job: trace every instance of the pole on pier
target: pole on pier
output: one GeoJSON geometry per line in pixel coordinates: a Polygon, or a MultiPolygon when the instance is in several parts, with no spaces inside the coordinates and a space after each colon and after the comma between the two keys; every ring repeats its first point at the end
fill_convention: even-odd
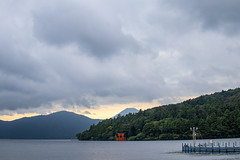
{"type": "Polygon", "coordinates": [[[196,142],[196,137],[197,133],[196,135],[196,130],[198,130],[198,127],[193,127],[189,129],[194,133],[192,133],[193,139],[193,145],[195,148],[196,142]]]}

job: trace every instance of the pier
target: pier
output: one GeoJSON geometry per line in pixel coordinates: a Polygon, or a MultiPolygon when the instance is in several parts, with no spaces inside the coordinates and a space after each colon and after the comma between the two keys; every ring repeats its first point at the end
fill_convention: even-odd
{"type": "Polygon", "coordinates": [[[221,143],[218,142],[218,143],[216,146],[215,143],[210,143],[210,145],[207,145],[207,143],[203,144],[198,144],[197,146],[193,146],[195,145],[184,143],[186,144],[182,144],[182,152],[220,152],[218,153],[223,152],[240,152],[240,146],[235,145],[238,143],[234,142],[230,145],[230,142],[226,143],[222,143],[224,144],[222,146],[221,143]]]}
{"type": "Polygon", "coordinates": [[[193,144],[189,143],[182,144],[182,152],[220,152],[240,152],[240,142],[237,143],[236,141],[234,142],[218,142],[220,141],[215,142],[214,143],[212,139],[207,143],[200,143],[197,145],[196,141],[196,137],[198,134],[199,133],[201,134],[197,127],[193,127],[189,129],[192,131],[193,140],[193,144]]]}

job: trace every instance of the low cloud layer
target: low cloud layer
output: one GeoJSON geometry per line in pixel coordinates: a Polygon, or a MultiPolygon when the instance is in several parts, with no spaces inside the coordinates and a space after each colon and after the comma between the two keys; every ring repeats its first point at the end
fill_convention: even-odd
{"type": "Polygon", "coordinates": [[[194,96],[240,86],[239,62],[240,56],[240,36],[239,32],[240,24],[240,2],[233,0],[192,1],[180,0],[171,0],[151,1],[139,0],[117,2],[106,0],[100,2],[95,0],[84,2],[74,0],[64,1],[33,1],[25,0],[20,2],[14,1],[0,1],[0,17],[1,21],[0,30],[0,110],[12,110],[45,107],[61,106],[65,108],[73,107],[92,108],[103,105],[138,102],[150,102],[154,100],[170,103],[175,103],[174,99],[180,99],[184,97],[194,96]]]}

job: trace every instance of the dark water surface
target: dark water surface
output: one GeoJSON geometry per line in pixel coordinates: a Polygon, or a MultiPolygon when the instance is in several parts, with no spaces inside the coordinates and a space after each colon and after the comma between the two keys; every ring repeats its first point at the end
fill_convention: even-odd
{"type": "MultiPolygon", "coordinates": [[[[230,153],[231,154],[221,153],[222,154],[217,153],[213,154],[207,153],[195,154],[197,153],[181,153],[181,143],[191,143],[191,141],[148,141],[120,142],[90,141],[64,140],[0,140],[0,160],[240,160],[240,153],[236,154],[230,153]]],[[[240,139],[231,139],[230,141],[240,141],[240,139]]],[[[223,140],[228,141],[230,140],[223,140]]]]}

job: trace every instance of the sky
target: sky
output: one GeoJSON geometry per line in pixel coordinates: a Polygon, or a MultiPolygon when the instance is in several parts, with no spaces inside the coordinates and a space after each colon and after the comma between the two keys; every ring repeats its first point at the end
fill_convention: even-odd
{"type": "Polygon", "coordinates": [[[161,105],[180,102],[198,96],[232,88],[240,87],[240,0],[234,0],[123,0],[119,1],[105,0],[90,0],[86,1],[72,0],[20,0],[5,0],[0,2],[0,120],[11,120],[25,116],[30,116],[50,113],[62,110],[72,111],[93,118],[109,118],[126,108],[134,107],[138,109],[145,109],[161,105]]]}

